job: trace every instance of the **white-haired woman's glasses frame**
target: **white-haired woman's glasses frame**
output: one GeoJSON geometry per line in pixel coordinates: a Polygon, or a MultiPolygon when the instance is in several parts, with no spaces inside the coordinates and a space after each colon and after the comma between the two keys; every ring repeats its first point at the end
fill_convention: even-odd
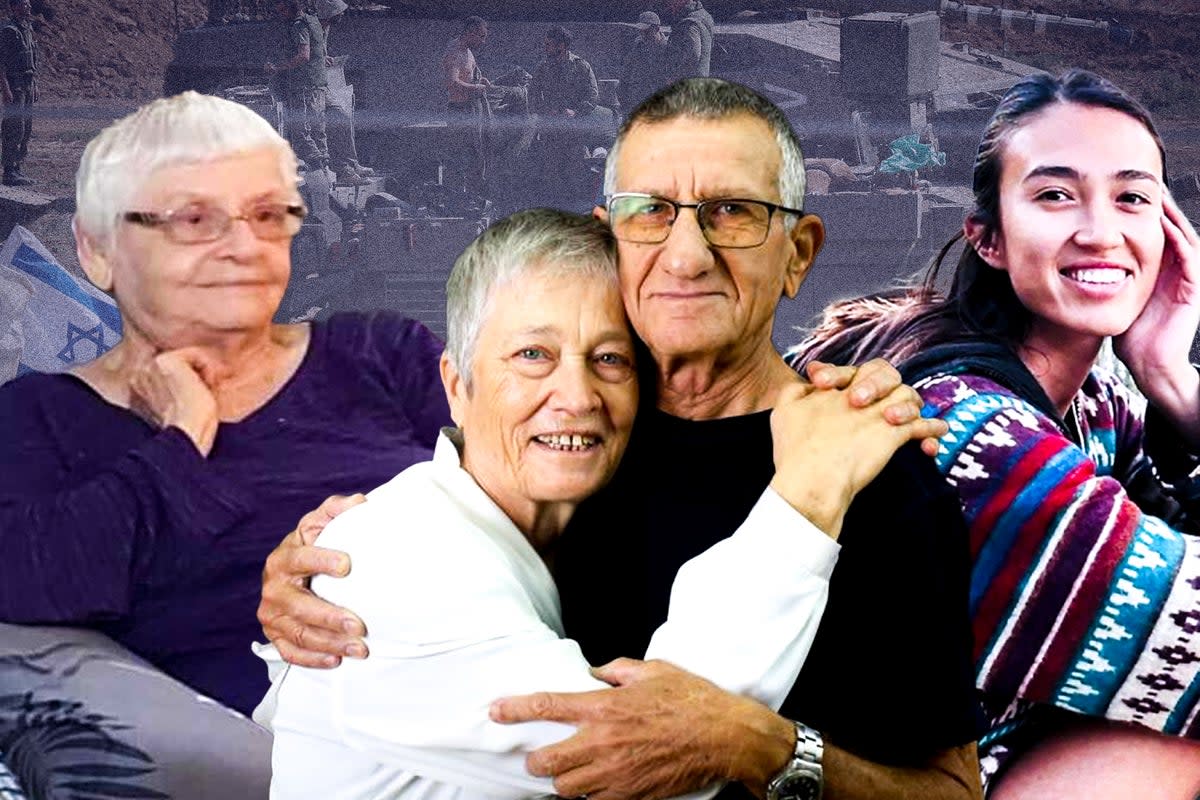
{"type": "Polygon", "coordinates": [[[218,207],[194,202],[181,208],[160,212],[131,211],[121,214],[120,218],[127,222],[148,227],[161,229],[171,241],[180,244],[195,244],[216,241],[228,233],[235,221],[244,220],[258,239],[269,241],[287,239],[299,232],[307,212],[301,204],[267,203],[257,205],[239,215],[232,215],[218,207]]]}

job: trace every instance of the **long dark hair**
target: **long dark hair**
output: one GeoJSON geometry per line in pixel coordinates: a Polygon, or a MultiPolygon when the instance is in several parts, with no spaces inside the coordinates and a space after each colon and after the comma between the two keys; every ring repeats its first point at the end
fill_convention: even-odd
{"type": "MultiPolygon", "coordinates": [[[[879,356],[898,364],[928,347],[963,340],[984,340],[999,343],[1016,350],[1028,335],[1033,316],[1015,294],[1007,272],[987,266],[972,244],[965,241],[949,290],[944,295],[936,289],[939,270],[948,254],[963,238],[961,231],[942,248],[922,280],[909,287],[839,302],[829,307],[817,328],[788,354],[795,367],[814,359],[842,364],[857,363],[879,356]]],[[[974,207],[968,216],[982,227],[981,244],[991,243],[1000,230],[1000,179],[1004,146],[1011,132],[1021,125],[1023,119],[1054,103],[1068,103],[1117,110],[1142,123],[1158,147],[1165,176],[1165,148],[1148,111],[1137,101],[1103,77],[1076,68],[1057,76],[1038,74],[1022,79],[1004,95],[986,126],[975,160],[973,179],[974,207]]]]}

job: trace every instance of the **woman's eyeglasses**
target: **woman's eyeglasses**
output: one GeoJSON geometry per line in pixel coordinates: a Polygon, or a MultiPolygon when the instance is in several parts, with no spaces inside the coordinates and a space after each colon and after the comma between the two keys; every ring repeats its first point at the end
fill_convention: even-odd
{"type": "Polygon", "coordinates": [[[220,208],[204,204],[193,204],[160,213],[131,211],[121,215],[122,219],[133,224],[162,229],[171,241],[181,244],[192,244],[216,241],[225,235],[236,220],[244,220],[258,239],[269,241],[290,238],[299,232],[307,212],[302,204],[266,203],[255,206],[239,215],[231,215],[220,208]]]}

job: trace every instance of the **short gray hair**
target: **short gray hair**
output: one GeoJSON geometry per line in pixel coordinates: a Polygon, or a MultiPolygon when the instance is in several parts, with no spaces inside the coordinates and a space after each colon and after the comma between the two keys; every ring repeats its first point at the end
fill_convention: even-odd
{"type": "Polygon", "coordinates": [[[609,228],[594,218],[546,208],[536,208],[517,212],[493,224],[472,242],[456,260],[446,285],[447,336],[446,351],[449,359],[464,380],[467,389],[471,388],[472,364],[480,331],[490,310],[490,302],[495,290],[518,277],[532,272],[610,279],[615,285],[617,280],[616,244],[609,228]]]}
{"type": "Polygon", "coordinates": [[[188,91],[175,96],[157,99],[105,128],[86,147],[76,175],[76,219],[79,228],[105,247],[110,246],[120,213],[131,210],[128,206],[148,176],[163,168],[205,162],[240,153],[267,148],[276,149],[283,178],[294,187],[297,180],[297,161],[289,145],[265,119],[246,106],[223,98],[188,91]]]}
{"type": "Polygon", "coordinates": [[[692,118],[702,120],[721,120],[740,115],[750,115],[763,121],[773,133],[780,150],[782,164],[777,184],[783,206],[799,209],[803,208],[806,179],[802,149],[798,138],[783,112],[770,100],[745,86],[718,78],[698,77],[680,80],[659,90],[636,107],[622,125],[607,158],[604,179],[604,194],[610,195],[616,192],[616,166],[621,144],[632,129],[639,124],[665,123],[680,118],[692,118]]]}

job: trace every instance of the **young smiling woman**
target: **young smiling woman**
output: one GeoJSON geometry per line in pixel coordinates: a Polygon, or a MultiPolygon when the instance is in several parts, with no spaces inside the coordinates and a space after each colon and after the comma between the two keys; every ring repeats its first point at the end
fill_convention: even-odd
{"type": "Polygon", "coordinates": [[[1200,595],[1200,541],[1191,535],[1192,473],[1200,462],[1200,378],[1188,358],[1200,319],[1200,238],[1167,191],[1163,144],[1146,110],[1110,82],[1084,71],[1027,77],[1005,94],[984,133],[974,171],[975,206],[963,226],[966,245],[947,294],[935,290],[936,266],[921,287],[841,303],[828,310],[822,327],[792,352],[793,366],[815,359],[847,364],[882,355],[898,363],[933,411],[951,424],[936,461],[957,490],[970,528],[973,563],[970,601],[975,633],[976,677],[991,725],[981,751],[993,798],[1146,797],[1145,775],[1155,775],[1153,797],[1194,798],[1200,788],[1200,748],[1185,740],[1200,737],[1200,698],[1188,690],[1200,677],[1200,627],[1192,622],[1200,595]],[[1108,336],[1141,392],[1135,394],[1095,362],[1108,336]]]}

